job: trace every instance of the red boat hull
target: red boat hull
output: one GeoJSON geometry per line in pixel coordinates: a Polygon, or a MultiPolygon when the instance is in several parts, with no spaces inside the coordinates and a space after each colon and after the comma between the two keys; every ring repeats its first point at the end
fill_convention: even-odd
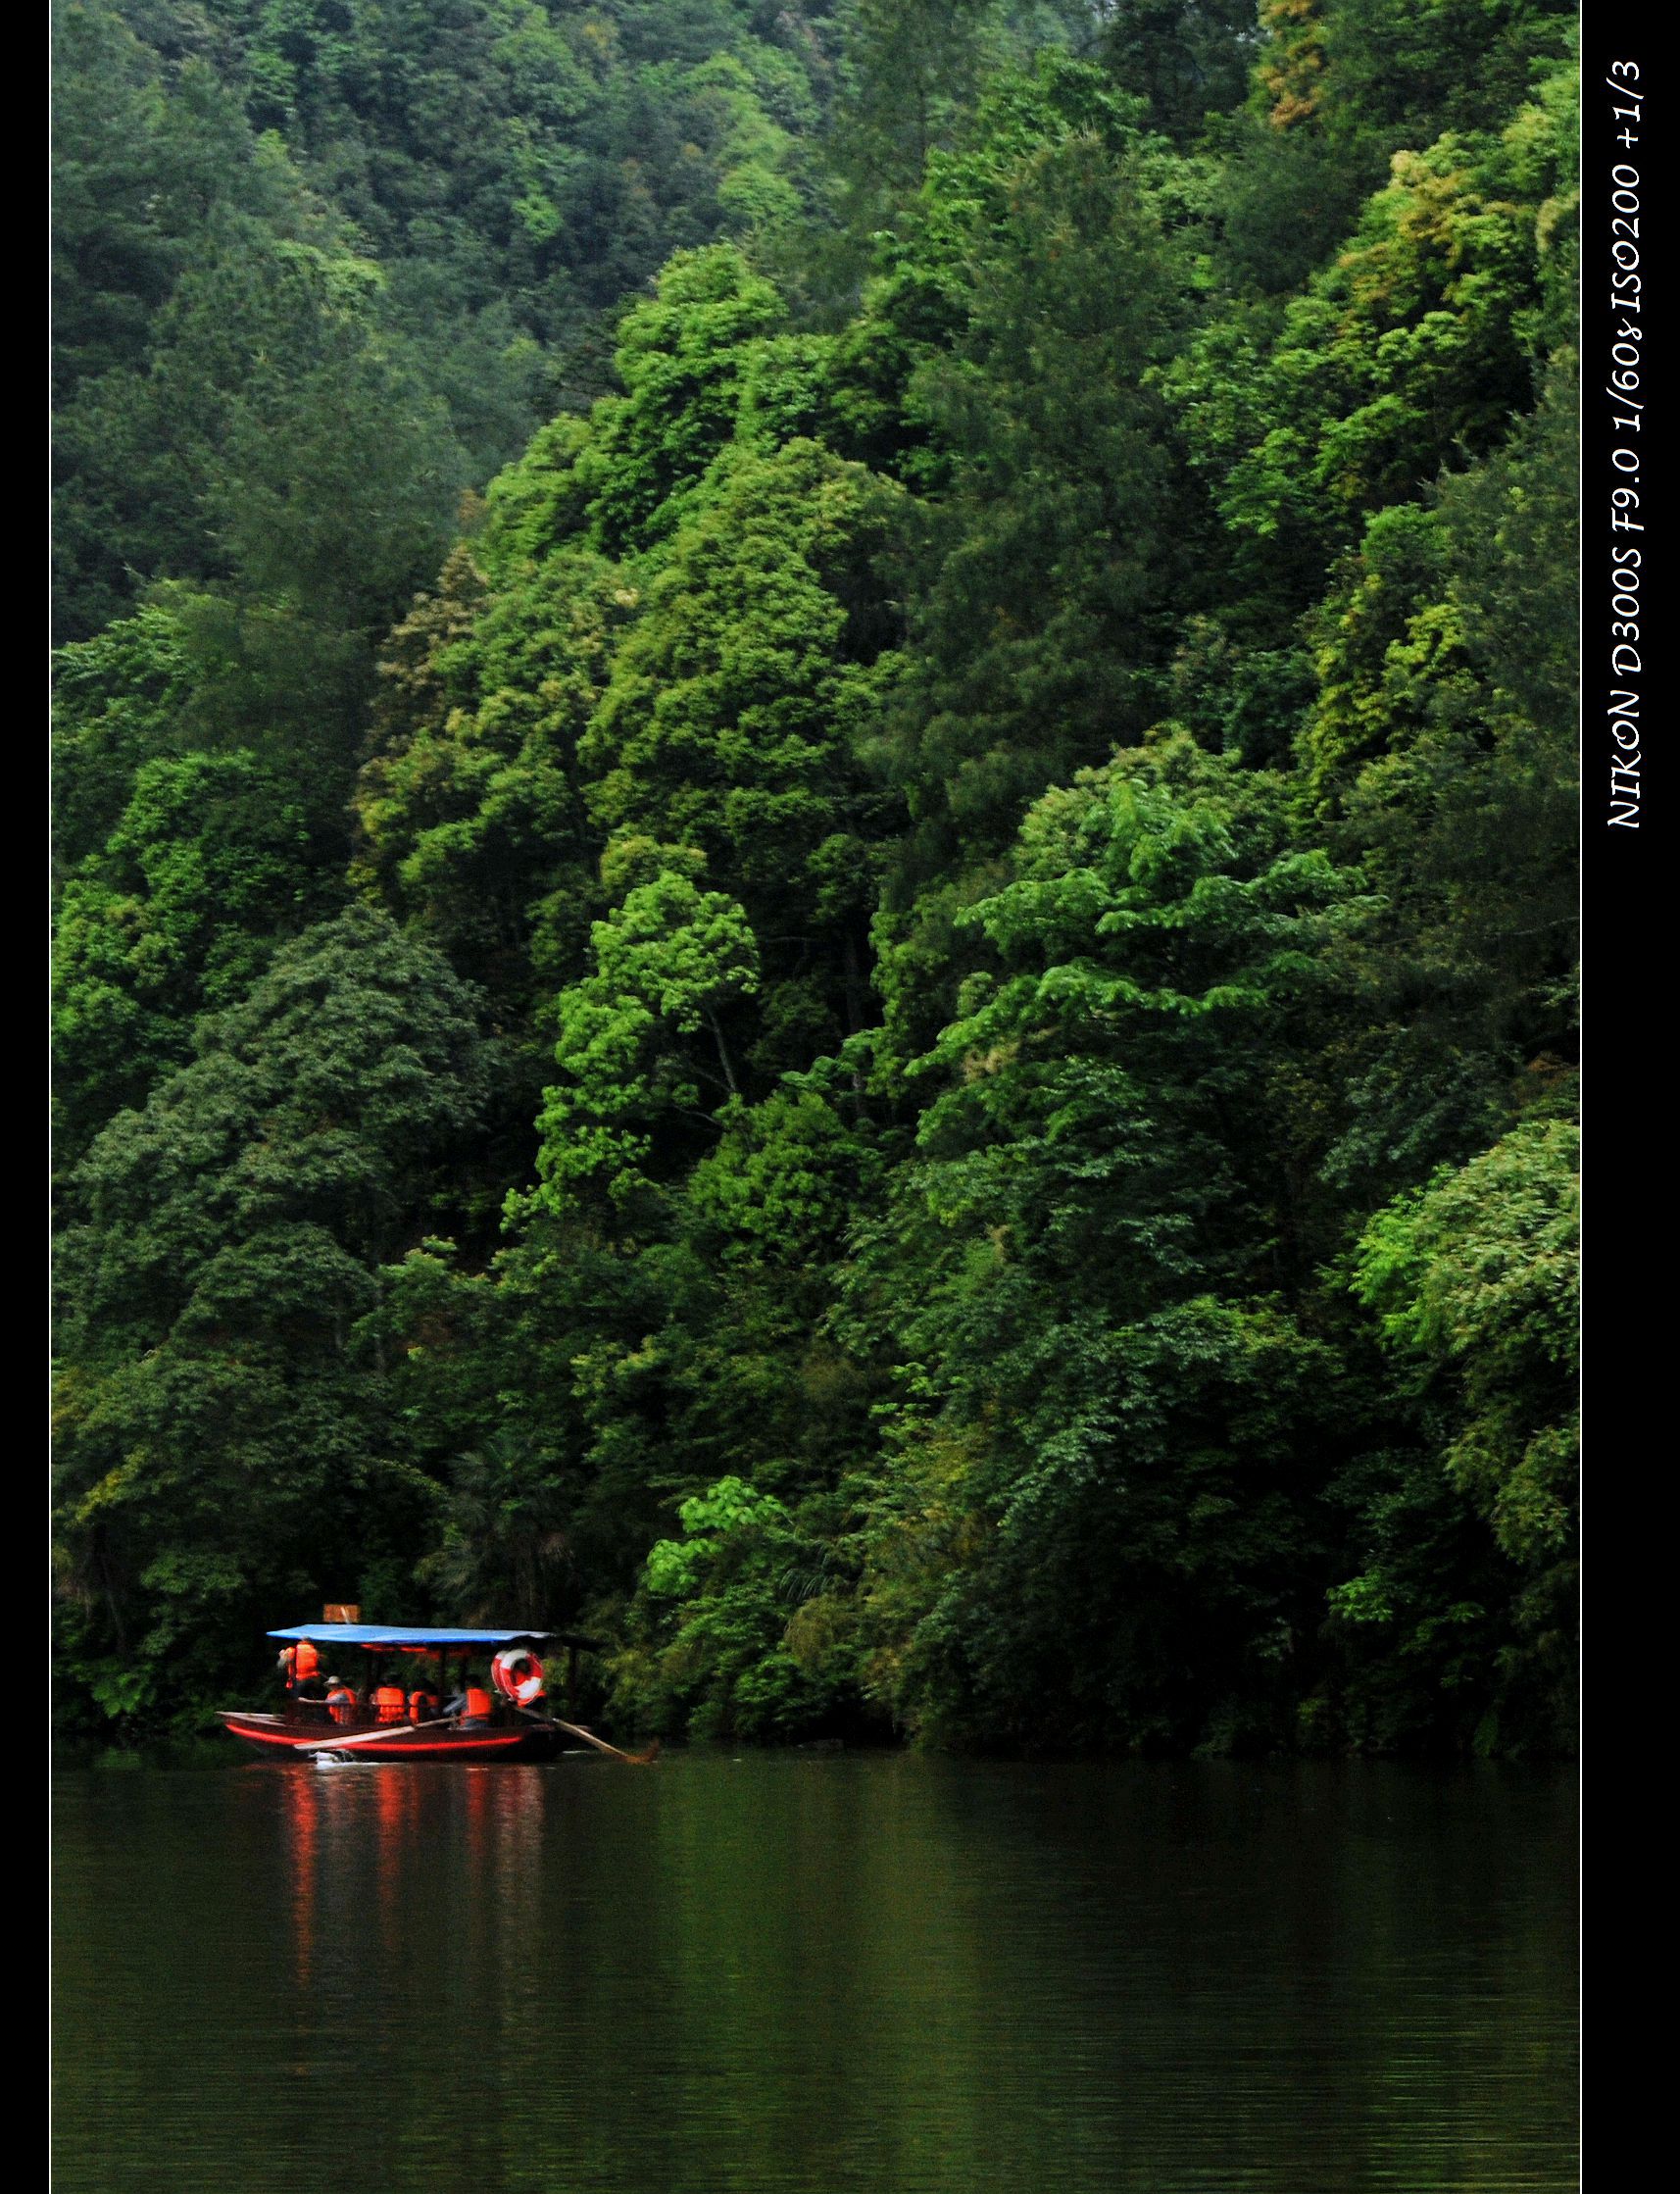
{"type": "MultiPolygon", "coordinates": [[[[561,1751],[561,1731],[541,1724],[466,1727],[435,1721],[393,1728],[374,1742],[366,1741],[377,1724],[365,1721],[338,1734],[349,1758],[382,1762],[446,1760],[461,1763],[552,1760],[561,1751]]],[[[228,1731],[268,1757],[299,1756],[307,1760],[333,1749],[334,1732],[329,1722],[304,1721],[272,1714],[223,1711],[220,1717],[228,1731]]]]}

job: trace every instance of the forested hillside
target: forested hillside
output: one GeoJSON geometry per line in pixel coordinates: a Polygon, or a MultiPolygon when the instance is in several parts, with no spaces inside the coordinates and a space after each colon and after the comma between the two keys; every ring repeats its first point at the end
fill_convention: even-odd
{"type": "Polygon", "coordinates": [[[1011,1749],[1550,1751],[1573,1730],[1575,1378],[1576,79],[1573,8],[1546,0],[60,0],[56,30],[59,1700],[72,1726],[185,1727],[260,1683],[264,1629],[343,1598],[391,1621],[575,1622],[612,1641],[596,1705],[618,1727],[772,1741],[835,1734],[1011,1749]]]}

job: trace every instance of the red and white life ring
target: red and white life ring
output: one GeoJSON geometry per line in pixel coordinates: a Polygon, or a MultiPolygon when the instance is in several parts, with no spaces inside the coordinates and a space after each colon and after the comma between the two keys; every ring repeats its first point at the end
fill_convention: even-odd
{"type": "Polygon", "coordinates": [[[519,1706],[529,1706],[544,1695],[544,1680],[541,1666],[529,1649],[503,1649],[494,1658],[491,1665],[492,1680],[504,1696],[519,1706]]]}

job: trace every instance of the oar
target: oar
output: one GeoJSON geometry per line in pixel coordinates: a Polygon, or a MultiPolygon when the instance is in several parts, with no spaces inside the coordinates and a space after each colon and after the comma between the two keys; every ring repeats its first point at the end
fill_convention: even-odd
{"type": "MultiPolygon", "coordinates": [[[[333,1736],[302,1741],[292,1747],[294,1752],[310,1752],[326,1749],[346,1749],[386,1740],[397,1735],[412,1734],[415,1728],[432,1726],[436,1724],[416,1724],[405,1720],[385,1728],[349,1736],[333,1736]]],[[[445,1715],[435,1718],[435,1721],[446,1721],[457,1718],[445,1715]]]]}
{"type": "Polygon", "coordinates": [[[557,1727],[581,1738],[587,1744],[607,1755],[630,1765],[651,1765],[657,1760],[660,1748],[657,1738],[646,1752],[634,1755],[624,1752],[601,1739],[585,1728],[556,1717],[536,1715],[521,1707],[520,1712],[528,1719],[546,1725],[557,1727]]]}

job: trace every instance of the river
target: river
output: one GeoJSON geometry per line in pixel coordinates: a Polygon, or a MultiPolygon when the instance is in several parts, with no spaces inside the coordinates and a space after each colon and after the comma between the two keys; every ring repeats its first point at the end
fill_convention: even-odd
{"type": "Polygon", "coordinates": [[[1567,1777],[1497,1767],[1447,1771],[1385,1764],[1004,1766],[882,1754],[673,1754],[650,1770],[570,1758],[550,1767],[314,1767],[261,1762],[211,1770],[70,1768],[55,1776],[56,2189],[67,2194],[1423,2194],[1575,2187],[1574,1795],[1567,1777]]]}

